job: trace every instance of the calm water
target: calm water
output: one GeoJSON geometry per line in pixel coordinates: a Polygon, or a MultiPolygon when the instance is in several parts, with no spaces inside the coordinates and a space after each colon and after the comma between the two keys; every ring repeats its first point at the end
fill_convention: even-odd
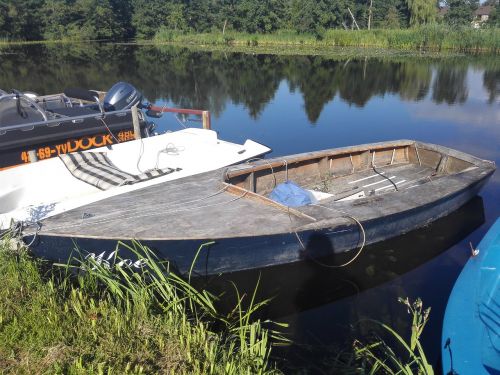
{"type": "MultiPolygon", "coordinates": [[[[66,87],[76,86],[105,90],[120,79],[131,82],[152,102],[180,107],[211,110],[213,127],[223,139],[240,142],[250,138],[273,148],[272,156],[392,139],[409,138],[453,147],[500,164],[500,59],[493,57],[461,57],[437,59],[403,57],[387,59],[308,56],[283,56],[197,52],[182,49],[108,45],[44,46],[0,49],[0,88],[30,90],[42,94],[60,92],[66,87]]],[[[496,173],[479,197],[456,213],[427,228],[366,249],[360,259],[350,267],[339,270],[308,263],[265,270],[260,273],[262,297],[276,296],[263,312],[264,316],[290,323],[287,332],[297,345],[277,352],[284,366],[294,366],[321,373],[333,373],[331,353],[357,337],[364,337],[370,330],[355,323],[364,318],[379,319],[403,331],[408,328],[406,311],[397,301],[397,297],[421,297],[426,305],[432,306],[431,318],[423,337],[428,356],[433,363],[438,363],[441,325],[445,304],[454,282],[470,253],[468,242],[477,244],[500,212],[500,174],[496,173]]],[[[228,277],[237,281],[243,290],[251,290],[259,277],[259,273],[242,273],[228,277]]],[[[180,129],[179,119],[167,114],[156,122],[160,131],[180,129]]],[[[210,279],[205,281],[215,289],[225,282],[210,279]]],[[[200,126],[198,122],[188,121],[188,126],[200,126]]]]}

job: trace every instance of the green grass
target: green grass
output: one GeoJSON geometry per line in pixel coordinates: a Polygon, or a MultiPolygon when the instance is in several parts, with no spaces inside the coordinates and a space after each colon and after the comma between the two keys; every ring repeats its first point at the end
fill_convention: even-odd
{"type": "Polygon", "coordinates": [[[387,333],[395,344],[388,344],[387,341],[379,337],[367,343],[363,343],[359,341],[355,341],[354,346],[356,358],[361,362],[361,367],[365,369],[365,373],[375,374],[379,373],[388,374],[400,374],[411,375],[416,374],[431,375],[435,374],[431,365],[430,365],[420,342],[420,337],[428,321],[431,308],[423,309],[423,302],[419,298],[412,303],[407,299],[400,298],[399,301],[405,305],[412,317],[410,340],[407,340],[392,328],[385,324],[375,320],[370,321],[387,333]]]}
{"type": "MultiPolygon", "coordinates": [[[[423,309],[422,301],[418,298],[412,302],[407,299],[398,298],[398,301],[402,303],[410,316],[409,332],[404,331],[398,332],[392,327],[380,321],[372,319],[363,319],[359,321],[352,327],[357,334],[363,333],[364,339],[355,339],[350,348],[348,343],[345,347],[331,347],[325,346],[318,361],[309,361],[289,369],[291,373],[322,373],[319,369],[329,369],[324,373],[352,375],[362,374],[407,375],[434,375],[434,369],[428,361],[420,340],[421,336],[429,318],[430,308],[423,309]]],[[[303,351],[314,350],[314,348],[305,347],[303,351]]],[[[406,325],[405,320],[400,320],[398,324],[406,325]]]]}
{"type": "Polygon", "coordinates": [[[408,51],[453,51],[475,53],[481,52],[496,53],[500,52],[500,29],[496,28],[486,29],[475,29],[469,28],[453,29],[440,25],[429,25],[429,26],[407,29],[344,30],[338,29],[326,30],[319,35],[303,34],[285,30],[270,34],[251,34],[231,32],[223,33],[180,33],[163,28],[158,31],[153,40],[155,44],[169,43],[187,45],[216,45],[258,47],[273,47],[286,46],[298,49],[305,48],[355,47],[392,49],[408,51]]]}
{"type": "Polygon", "coordinates": [[[155,258],[148,249],[136,244],[130,249],[145,258],[149,265],[140,273],[117,267],[111,269],[95,262],[81,265],[86,271],[77,270],[78,276],[64,267],[55,268],[30,257],[24,249],[11,250],[11,246],[4,242],[0,246],[0,273],[3,277],[0,292],[0,373],[9,374],[123,374],[127,373],[218,374],[263,374],[278,373],[270,361],[271,341],[274,332],[264,327],[263,322],[250,320],[251,313],[261,305],[252,301],[245,311],[241,306],[241,297],[233,313],[225,316],[218,313],[214,306],[215,297],[204,291],[197,291],[186,281],[168,271],[168,265],[155,258]]]}
{"type": "MultiPolygon", "coordinates": [[[[216,298],[208,292],[195,290],[188,281],[169,271],[169,263],[160,261],[148,248],[136,243],[128,247],[147,265],[140,272],[99,262],[91,259],[75,267],[60,265],[56,267],[30,257],[24,247],[14,247],[8,238],[0,243],[0,273],[3,277],[0,292],[0,374],[146,374],[155,373],[178,374],[276,374],[280,372],[270,359],[272,343],[283,343],[283,337],[273,329],[275,323],[252,320],[252,314],[267,302],[255,302],[255,294],[241,297],[236,288],[237,302],[234,310],[224,316],[215,309],[216,298]]],[[[409,335],[399,333],[385,324],[374,320],[362,320],[358,324],[370,324],[380,332],[365,341],[355,340],[352,350],[344,349],[324,356],[320,363],[302,364],[300,369],[328,368],[335,372],[350,374],[366,373],[403,374],[434,374],[420,343],[420,337],[429,318],[430,308],[425,309],[419,299],[412,303],[407,299],[400,299],[412,317],[411,331],[409,335]]]]}

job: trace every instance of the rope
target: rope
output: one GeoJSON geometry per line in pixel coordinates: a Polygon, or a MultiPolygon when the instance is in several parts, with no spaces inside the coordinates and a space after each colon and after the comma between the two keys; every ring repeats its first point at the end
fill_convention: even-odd
{"type": "Polygon", "coordinates": [[[27,228],[32,225],[36,225],[37,227],[32,240],[28,244],[24,244],[28,247],[32,246],[36,239],[43,225],[39,222],[33,222],[13,221],[9,229],[5,230],[4,232],[0,234],[0,241],[8,237],[21,239],[23,231],[27,228]]]}
{"type": "MultiPolygon", "coordinates": [[[[388,177],[377,171],[376,169],[374,159],[375,161],[375,151],[373,151],[372,156],[372,168],[375,173],[388,180],[394,187],[396,191],[399,191],[397,185],[388,177]]],[[[392,166],[392,162],[391,160],[391,164],[392,166]]]]}
{"type": "Polygon", "coordinates": [[[108,132],[115,141],[116,143],[120,143],[120,142],[115,136],[110,129],[106,123],[103,118],[100,118],[101,121],[107,130],[108,132]]]}
{"type": "MultiPolygon", "coordinates": [[[[310,260],[323,267],[330,268],[341,268],[347,266],[356,260],[359,256],[364,248],[366,244],[366,233],[362,224],[357,218],[343,211],[325,206],[317,204],[311,204],[311,206],[321,207],[328,210],[335,211],[341,213],[345,217],[352,219],[359,227],[362,235],[362,243],[359,249],[352,259],[342,264],[338,265],[329,265],[321,262],[315,258],[309,257],[310,260]]],[[[306,255],[307,255],[307,249],[304,244],[299,235],[294,229],[292,229],[306,255]]],[[[289,217],[291,221],[290,212],[289,217]]]]}
{"type": "Polygon", "coordinates": [[[144,153],[144,144],[142,136],[140,139],[140,147],[139,154],[136,165],[137,170],[141,173],[144,173],[144,171],[140,169],[139,165],[141,160],[144,153]]]}
{"type": "Polygon", "coordinates": [[[162,153],[166,153],[168,155],[179,155],[180,152],[185,150],[185,146],[178,147],[176,146],[172,143],[168,143],[166,147],[165,148],[158,151],[155,165],[154,169],[158,169],[159,167],[159,160],[160,156],[162,153]]]}
{"type": "MultiPolygon", "coordinates": [[[[267,160],[259,157],[255,157],[255,158],[248,159],[246,162],[248,165],[250,162],[257,161],[262,161],[266,163],[269,167],[274,180],[274,186],[275,188],[277,184],[277,180],[276,177],[274,173],[274,170],[271,163],[267,160]]],[[[225,177],[226,175],[226,180],[228,180],[227,170],[226,168],[225,177]]]]}
{"type": "MultiPolygon", "coordinates": [[[[247,193],[246,191],[241,195],[228,201],[221,202],[213,204],[191,207],[186,207],[182,209],[176,209],[176,207],[194,203],[205,200],[209,199],[222,193],[226,190],[228,186],[226,185],[221,189],[213,193],[206,196],[189,201],[177,202],[177,204],[170,205],[166,204],[156,206],[158,209],[156,213],[146,213],[142,215],[134,215],[134,210],[127,211],[127,215],[120,215],[116,217],[111,219],[107,218],[111,213],[103,217],[99,220],[92,221],[92,224],[108,223],[116,220],[125,219],[129,216],[133,217],[134,219],[138,218],[155,216],[180,212],[193,210],[197,210],[202,208],[213,207],[220,205],[224,205],[235,201],[244,197],[247,193]],[[175,209],[169,210],[161,210],[163,206],[169,207],[175,209]]],[[[81,225],[81,223],[77,223],[70,225],[63,225],[51,228],[51,230],[64,229],[74,227],[81,225]]]]}
{"type": "Polygon", "coordinates": [[[26,245],[27,247],[31,247],[35,241],[40,231],[42,226],[40,222],[36,222],[37,228],[34,235],[33,234],[33,239],[27,244],[26,245]]]}
{"type": "Polygon", "coordinates": [[[154,168],[150,168],[145,170],[142,170],[139,166],[141,160],[143,155],[144,155],[144,144],[142,138],[141,139],[141,145],[139,153],[139,156],[136,165],[137,170],[142,173],[145,173],[157,170],[159,169],[159,162],[160,156],[163,152],[169,155],[179,155],[180,151],[184,151],[185,147],[184,146],[178,147],[176,146],[172,143],[168,143],[166,147],[164,149],[160,149],[157,153],[156,160],[154,168]]]}
{"type": "Polygon", "coordinates": [[[180,120],[176,114],[174,114],[174,117],[181,126],[185,129],[187,129],[187,127],[184,123],[184,122],[180,120]]]}
{"type": "MultiPolygon", "coordinates": [[[[252,158],[247,160],[246,162],[247,164],[253,161],[262,161],[266,163],[269,167],[274,180],[274,186],[275,188],[277,184],[277,180],[271,163],[267,160],[262,158],[256,157],[257,158],[252,158]]],[[[285,180],[288,181],[288,163],[286,159],[281,160],[283,161],[285,168],[285,180]]],[[[226,179],[227,180],[228,178],[227,171],[227,169],[225,173],[226,179]]]]}
{"type": "MultiPolygon", "coordinates": [[[[177,116],[177,114],[173,113],[172,114],[173,116],[180,125],[185,129],[187,129],[187,127],[184,122],[180,120],[177,116]]],[[[164,111],[167,107],[167,106],[165,103],[161,108],[159,114],[160,112],[159,118],[163,117],[164,111]]]]}

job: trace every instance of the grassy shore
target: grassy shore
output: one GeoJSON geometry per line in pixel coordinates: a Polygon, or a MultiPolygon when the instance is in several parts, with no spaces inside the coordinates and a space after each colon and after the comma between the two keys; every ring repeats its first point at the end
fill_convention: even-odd
{"type": "Polygon", "coordinates": [[[264,374],[279,373],[270,362],[270,332],[258,321],[250,322],[251,308],[245,312],[236,307],[234,316],[220,316],[213,306],[214,297],[206,292],[196,292],[189,284],[172,274],[146,252],[144,256],[151,264],[144,273],[131,273],[124,269],[109,269],[98,263],[86,265],[87,271],[77,276],[70,276],[64,268],[55,268],[32,258],[23,249],[12,251],[10,246],[3,242],[0,246],[0,272],[3,281],[0,290],[0,374],[43,374],[47,373],[82,374],[170,373],[174,374],[264,374]]]}
{"type": "MultiPolygon", "coordinates": [[[[152,374],[281,374],[270,358],[272,342],[281,343],[287,341],[266,322],[266,327],[258,320],[252,321],[251,315],[266,302],[255,303],[255,296],[237,296],[236,308],[226,315],[221,315],[214,306],[215,297],[205,291],[196,291],[187,281],[168,271],[168,263],[162,263],[146,248],[137,243],[131,248],[146,266],[139,272],[90,259],[75,268],[55,266],[31,257],[24,247],[13,247],[11,241],[0,241],[0,272],[3,281],[0,290],[0,374],[152,374]],[[247,309],[241,308],[246,298],[247,309]]],[[[302,373],[319,368],[328,368],[334,373],[356,374],[377,373],[434,374],[420,343],[420,337],[429,318],[430,308],[425,309],[419,299],[412,303],[407,299],[399,299],[411,315],[411,335],[399,334],[387,325],[374,320],[361,320],[357,324],[371,326],[370,332],[376,332],[365,342],[356,340],[351,348],[326,352],[319,363],[282,363],[285,369],[302,373]],[[381,337],[388,333],[390,345],[381,337]]]]}
{"type": "Polygon", "coordinates": [[[304,48],[354,47],[391,49],[409,51],[417,51],[421,50],[442,52],[451,51],[475,53],[500,53],[500,29],[496,28],[475,30],[471,28],[453,29],[439,25],[429,26],[409,29],[395,30],[382,29],[372,30],[343,30],[335,29],[327,30],[319,35],[301,34],[291,31],[281,31],[271,34],[251,34],[230,32],[224,33],[208,33],[202,34],[180,33],[165,29],[160,29],[154,37],[154,43],[159,44],[168,43],[186,45],[215,45],[261,47],[276,47],[285,46],[297,49],[304,48]]]}

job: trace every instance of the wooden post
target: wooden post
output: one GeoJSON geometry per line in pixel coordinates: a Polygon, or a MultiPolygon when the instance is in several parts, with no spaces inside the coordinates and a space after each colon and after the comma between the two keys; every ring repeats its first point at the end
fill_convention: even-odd
{"type": "Polygon", "coordinates": [[[141,139],[141,133],[139,121],[139,117],[137,105],[135,105],[131,107],[131,111],[133,124],[134,132],[134,138],[137,139],[141,139]]]}
{"type": "Polygon", "coordinates": [[[210,112],[208,111],[203,111],[202,114],[202,119],[203,129],[207,129],[210,130],[211,128],[211,123],[210,112]]]}

